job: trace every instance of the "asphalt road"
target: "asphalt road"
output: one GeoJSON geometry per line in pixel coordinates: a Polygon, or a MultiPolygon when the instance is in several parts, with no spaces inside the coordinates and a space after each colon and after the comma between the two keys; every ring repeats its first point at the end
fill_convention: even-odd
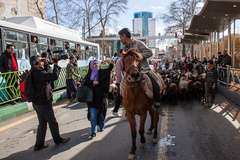
{"type": "MultiPolygon", "coordinates": [[[[34,111],[22,115],[0,123],[0,159],[43,160],[41,159],[64,160],[122,160],[127,159],[131,146],[131,137],[129,123],[122,117],[116,117],[112,115],[110,110],[114,105],[109,105],[108,113],[106,119],[106,129],[102,132],[98,133],[96,137],[92,140],[87,139],[90,133],[90,123],[87,119],[87,106],[83,103],[68,103],[65,99],[55,105],[55,114],[58,121],[62,137],[70,137],[71,139],[68,143],[59,145],[54,144],[48,127],[46,138],[46,142],[50,145],[46,149],[38,151],[33,151],[33,147],[35,142],[36,132],[38,122],[34,111]]],[[[151,141],[152,135],[146,135],[146,142],[145,146],[140,146],[139,140],[140,136],[137,136],[137,144],[136,159],[145,160],[167,159],[180,160],[235,160],[240,159],[240,124],[239,107],[219,94],[216,95],[216,105],[211,108],[204,108],[201,104],[194,100],[188,100],[184,105],[181,101],[175,106],[166,105],[164,109],[166,116],[160,117],[159,126],[159,142],[154,145],[151,141]]],[[[150,123],[149,115],[145,125],[148,129],[150,123]]],[[[119,112],[124,115],[122,107],[119,112]]],[[[140,118],[136,115],[137,123],[140,118]]]]}

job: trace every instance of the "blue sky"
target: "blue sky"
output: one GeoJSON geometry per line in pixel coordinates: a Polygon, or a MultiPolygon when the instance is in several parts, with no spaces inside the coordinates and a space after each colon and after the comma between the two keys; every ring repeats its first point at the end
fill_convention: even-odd
{"type": "MultiPolygon", "coordinates": [[[[157,18],[155,17],[161,15],[159,14],[167,13],[167,9],[170,4],[175,0],[128,0],[128,10],[124,13],[117,17],[116,18],[118,22],[117,26],[115,28],[112,24],[112,26],[108,28],[107,32],[110,33],[116,33],[122,28],[128,27],[131,31],[132,29],[132,22],[135,11],[136,12],[144,11],[153,12],[153,18],[157,18]]],[[[167,26],[159,19],[157,19],[156,22],[156,33],[163,33],[163,29],[167,26]]]]}

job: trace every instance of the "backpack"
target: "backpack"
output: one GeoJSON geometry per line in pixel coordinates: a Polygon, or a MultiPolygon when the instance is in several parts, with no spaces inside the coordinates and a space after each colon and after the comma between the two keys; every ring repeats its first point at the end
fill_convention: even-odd
{"type": "Polygon", "coordinates": [[[25,95],[29,102],[36,102],[37,98],[38,100],[38,95],[33,84],[33,80],[31,72],[30,75],[29,73],[25,80],[25,92],[23,94],[25,95]]]}
{"type": "Polygon", "coordinates": [[[25,71],[27,72],[24,72],[22,76],[20,78],[20,88],[21,96],[24,101],[29,101],[24,94],[25,90],[25,81],[26,77],[31,73],[29,71],[25,71]]]}

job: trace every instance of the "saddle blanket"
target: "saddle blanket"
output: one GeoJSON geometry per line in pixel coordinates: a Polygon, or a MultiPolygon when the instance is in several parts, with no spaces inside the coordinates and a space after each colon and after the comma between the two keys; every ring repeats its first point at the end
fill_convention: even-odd
{"type": "MultiPolygon", "coordinates": [[[[152,83],[150,79],[147,75],[148,74],[142,73],[141,74],[141,83],[140,83],[143,90],[148,98],[153,99],[153,88],[152,83]]],[[[164,82],[160,74],[155,74],[154,72],[150,71],[149,73],[156,79],[158,84],[159,84],[160,88],[160,93],[161,95],[165,95],[166,91],[166,87],[167,87],[164,82]]],[[[127,74],[125,74],[125,75],[121,82],[120,87],[120,94],[123,98],[127,98],[127,90],[124,89],[127,87],[133,87],[131,86],[126,86],[127,76],[127,74]]]]}

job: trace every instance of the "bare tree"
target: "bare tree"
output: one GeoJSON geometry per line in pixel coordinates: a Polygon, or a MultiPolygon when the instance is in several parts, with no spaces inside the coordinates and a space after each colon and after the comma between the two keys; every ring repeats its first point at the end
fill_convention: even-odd
{"type": "Polygon", "coordinates": [[[82,23],[81,18],[82,20],[82,10],[74,4],[71,3],[67,0],[49,0],[50,3],[47,4],[47,20],[60,25],[64,26],[68,28],[74,29],[79,28],[82,23]]]}
{"type": "Polygon", "coordinates": [[[128,0],[96,0],[97,2],[97,12],[99,16],[99,19],[101,23],[102,31],[102,37],[105,37],[105,33],[106,25],[107,25],[109,21],[113,20],[112,16],[114,15],[119,16],[120,13],[124,13],[126,11],[127,7],[128,0]]]}
{"type": "Polygon", "coordinates": [[[44,15],[43,12],[44,12],[42,8],[41,10],[41,7],[39,5],[39,0],[35,0],[37,1],[35,2],[38,10],[40,14],[42,19],[44,19],[44,15]]]}
{"type": "MultiPolygon", "coordinates": [[[[97,2],[97,15],[99,16],[99,20],[102,28],[100,36],[103,37],[105,37],[105,33],[106,25],[110,23],[109,22],[113,20],[113,15],[118,16],[119,16],[120,13],[124,13],[126,11],[127,7],[128,0],[96,0],[97,2]]],[[[101,49],[101,53],[106,54],[106,49],[109,48],[107,41],[103,41],[100,43],[101,49]]]]}
{"type": "MultiPolygon", "coordinates": [[[[196,8],[198,3],[204,1],[202,0],[177,0],[173,2],[172,2],[170,6],[168,12],[170,13],[161,15],[161,19],[163,19],[164,23],[168,25],[168,26],[165,31],[165,34],[171,34],[175,32],[179,32],[183,34],[184,36],[184,31],[189,25],[194,14],[200,9],[196,8]]],[[[183,46],[183,51],[185,50],[185,46],[183,46]]],[[[185,53],[182,54],[185,55],[185,53]]]]}
{"type": "Polygon", "coordinates": [[[91,23],[96,12],[95,8],[96,4],[96,0],[70,0],[70,2],[77,6],[82,12],[84,14],[82,15],[83,19],[85,16],[87,21],[88,37],[91,42],[91,23]]]}

